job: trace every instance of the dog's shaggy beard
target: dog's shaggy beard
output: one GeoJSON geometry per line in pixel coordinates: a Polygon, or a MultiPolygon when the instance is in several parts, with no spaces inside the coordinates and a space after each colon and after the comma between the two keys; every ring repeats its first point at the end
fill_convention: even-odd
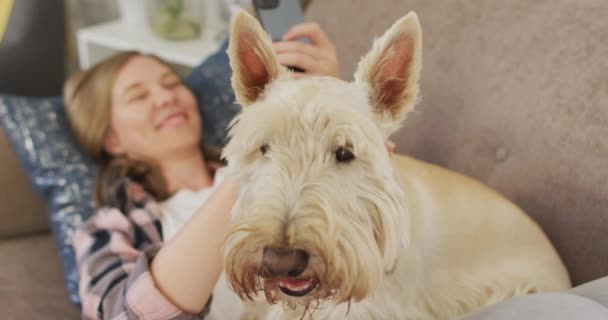
{"type": "Polygon", "coordinates": [[[259,291],[263,291],[268,302],[273,304],[282,301],[286,307],[294,309],[299,305],[304,306],[305,310],[313,310],[325,300],[331,300],[332,304],[361,300],[377,287],[386,271],[394,267],[407,225],[403,193],[392,177],[379,178],[372,168],[352,168],[356,173],[357,179],[350,184],[352,190],[344,190],[344,185],[336,185],[340,178],[334,172],[326,171],[312,182],[307,183],[297,192],[291,192],[288,187],[293,179],[286,180],[276,176],[271,177],[257,170],[243,185],[241,195],[233,211],[235,218],[226,242],[226,272],[228,281],[235,292],[243,299],[253,300],[259,291]],[[296,298],[281,293],[277,285],[277,279],[269,276],[262,263],[262,250],[266,245],[285,245],[304,250],[310,254],[309,268],[298,278],[311,278],[316,280],[316,288],[307,296],[296,298]],[[299,195],[292,210],[295,214],[290,217],[287,213],[289,208],[282,199],[288,199],[294,195],[299,195]],[[256,181],[265,181],[261,185],[256,181]]]}

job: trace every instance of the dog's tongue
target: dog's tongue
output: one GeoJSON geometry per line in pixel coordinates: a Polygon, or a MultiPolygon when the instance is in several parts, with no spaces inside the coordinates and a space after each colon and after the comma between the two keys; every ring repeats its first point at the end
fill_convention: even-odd
{"type": "Polygon", "coordinates": [[[311,283],[312,282],[308,279],[301,279],[287,278],[283,278],[279,280],[279,285],[293,290],[297,290],[306,289],[311,283]]]}

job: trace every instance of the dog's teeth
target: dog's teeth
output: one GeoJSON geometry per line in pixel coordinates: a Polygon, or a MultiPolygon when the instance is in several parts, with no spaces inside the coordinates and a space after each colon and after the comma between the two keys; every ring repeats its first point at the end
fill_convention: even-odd
{"type": "Polygon", "coordinates": [[[303,291],[309,288],[312,284],[313,283],[309,280],[299,280],[289,279],[279,280],[279,285],[293,291],[303,291]]]}

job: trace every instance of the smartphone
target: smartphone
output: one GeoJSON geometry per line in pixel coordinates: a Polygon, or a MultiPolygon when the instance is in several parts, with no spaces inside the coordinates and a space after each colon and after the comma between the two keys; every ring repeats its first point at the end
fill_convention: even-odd
{"type": "MultiPolygon", "coordinates": [[[[258,19],[263,27],[270,35],[273,41],[280,41],[285,33],[294,25],[305,22],[304,15],[299,0],[254,0],[253,3],[258,19]]],[[[298,41],[309,43],[311,42],[308,38],[300,38],[298,41]]]]}
{"type": "MultiPolygon", "coordinates": [[[[304,15],[299,0],[253,0],[253,4],[259,21],[263,28],[270,34],[272,41],[281,41],[284,34],[294,25],[305,22],[304,15]]],[[[287,66],[290,70],[298,72],[303,72],[305,71],[297,67],[287,66]]],[[[306,38],[300,38],[295,40],[298,41],[310,44],[310,39],[306,38]]]]}

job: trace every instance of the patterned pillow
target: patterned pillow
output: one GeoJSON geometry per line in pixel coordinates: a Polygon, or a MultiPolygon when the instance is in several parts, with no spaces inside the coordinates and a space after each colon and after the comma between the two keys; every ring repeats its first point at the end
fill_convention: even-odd
{"type": "MultiPolygon", "coordinates": [[[[92,195],[97,167],[93,160],[84,153],[76,143],[70,131],[61,97],[37,98],[10,96],[0,96],[0,123],[4,128],[11,143],[35,190],[40,194],[48,209],[51,228],[63,264],[64,276],[71,301],[78,304],[80,300],[78,294],[78,276],[71,242],[74,229],[93,213],[92,195]]],[[[226,128],[229,122],[241,108],[234,103],[234,97],[230,84],[231,73],[226,53],[227,41],[220,49],[195,68],[192,73],[184,79],[186,85],[195,93],[203,119],[203,139],[205,143],[221,147],[226,143],[226,128]]]]}
{"type": "Polygon", "coordinates": [[[63,264],[65,281],[72,302],[78,303],[78,276],[76,271],[74,254],[71,245],[73,230],[93,212],[92,200],[91,196],[96,167],[91,159],[82,152],[71,135],[63,106],[63,101],[60,97],[50,98],[34,98],[10,96],[0,96],[0,122],[4,128],[8,139],[11,143],[35,190],[40,194],[48,209],[51,229],[63,264]]]}
{"type": "Polygon", "coordinates": [[[229,64],[229,59],[226,51],[228,44],[227,39],[218,50],[193,70],[190,75],[183,80],[196,96],[203,120],[203,141],[207,144],[222,147],[227,143],[227,128],[229,123],[242,108],[235,103],[235,97],[231,85],[231,77],[232,73],[229,64]]]}

